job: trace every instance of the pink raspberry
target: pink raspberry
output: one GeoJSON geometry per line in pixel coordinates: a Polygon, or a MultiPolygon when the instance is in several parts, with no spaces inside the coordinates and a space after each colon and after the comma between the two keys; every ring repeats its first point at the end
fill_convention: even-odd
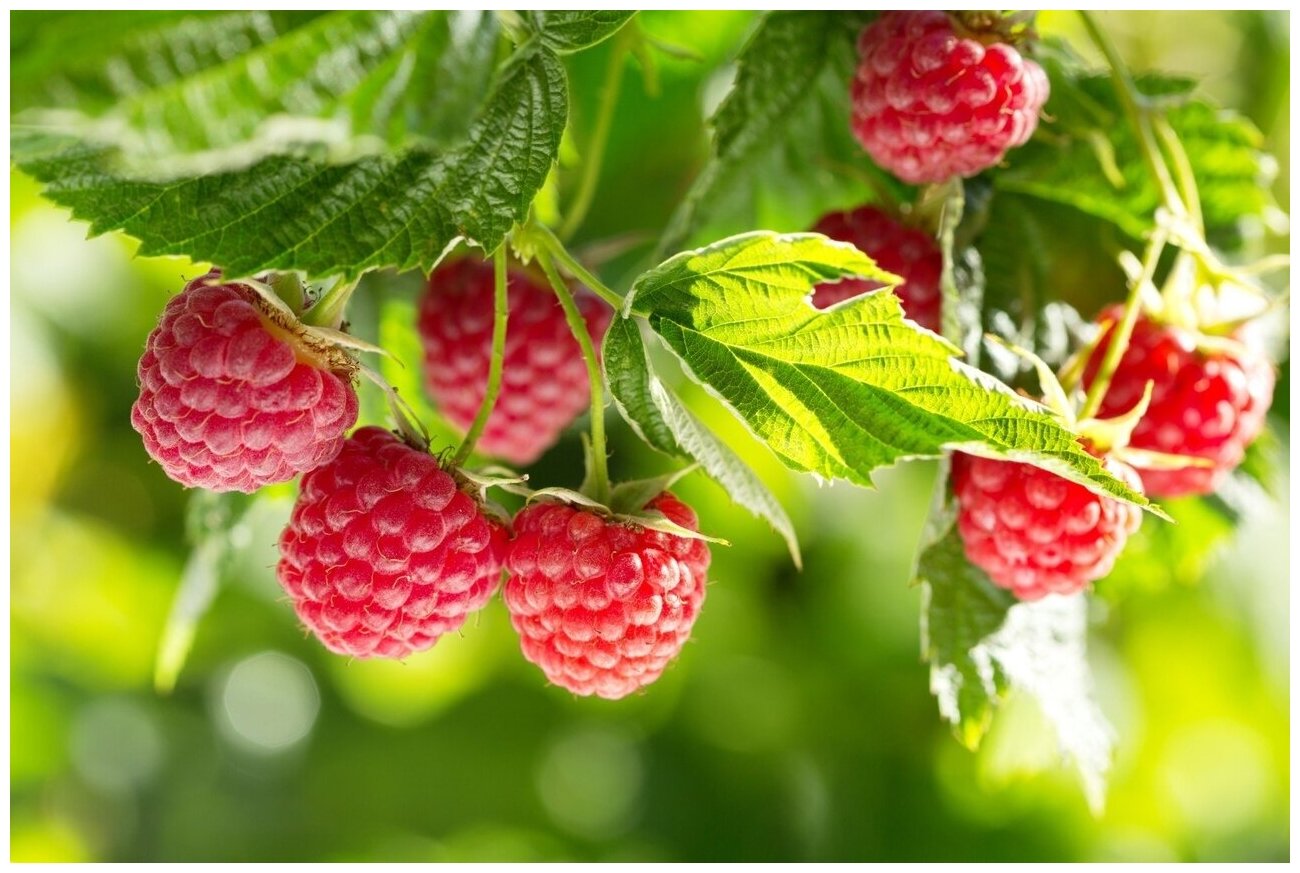
{"type": "Polygon", "coordinates": [[[1032,135],[1049,92],[1048,78],[1039,65],[1023,58],[1013,46],[999,42],[988,45],[974,39],[957,37],[951,20],[944,12],[930,11],[885,12],[862,32],[858,44],[860,62],[852,87],[852,128],[856,137],[875,162],[909,184],[942,182],[953,176],[969,177],[1000,162],[1007,150],[1023,145],[1032,135]]]}
{"type": "MultiPolygon", "coordinates": [[[[1043,469],[1024,463],[988,459],[957,453],[952,458],[952,480],[959,509],[958,526],[968,560],[985,571],[994,583],[1011,591],[1020,600],[1035,600],[1052,593],[1072,594],[1109,573],[1129,537],[1141,523],[1141,509],[1098,494],[1043,469]]],[[[1109,471],[1134,488],[1140,487],[1135,471],[1109,456],[1103,461],[1109,471]]]]}
{"type": "Polygon", "coordinates": [[[337,458],[303,477],[299,497],[280,539],[279,582],[292,599],[299,618],[330,651],[359,658],[399,658],[432,647],[440,635],[460,628],[469,613],[485,606],[497,587],[508,540],[504,527],[485,513],[475,499],[458,487],[455,478],[428,453],[413,448],[379,427],[363,427],[347,440],[337,458]]]}
{"type": "MultiPolygon", "coordinates": [[[[1150,406],[1132,434],[1130,446],[1209,459],[1214,466],[1159,470],[1138,468],[1148,495],[1168,498],[1213,492],[1242,460],[1247,446],[1261,433],[1271,401],[1276,377],[1270,361],[1243,338],[1239,352],[1199,350],[1197,332],[1158,323],[1140,314],[1126,351],[1115,373],[1101,407],[1101,416],[1114,416],[1128,411],[1139,402],[1147,381],[1155,382],[1150,406]]],[[[1098,321],[1112,323],[1086,367],[1084,383],[1090,386],[1109,347],[1109,333],[1123,316],[1123,305],[1115,305],[1100,313],[1098,321]]]]}
{"type": "MultiPolygon", "coordinates": [[[[509,314],[501,390],[476,449],[485,454],[500,457],[518,466],[529,465],[558,440],[563,430],[590,405],[590,389],[585,362],[552,289],[521,269],[512,269],[508,279],[509,314]]],[[[477,414],[485,393],[490,362],[493,322],[494,272],[492,264],[465,256],[442,265],[431,274],[428,290],[421,302],[417,326],[424,348],[424,370],[427,387],[446,418],[462,430],[468,429],[477,414]]],[[[612,314],[608,306],[584,291],[575,296],[597,349],[612,314]]]]}
{"type": "Polygon", "coordinates": [[[140,392],[130,417],[150,456],[179,484],[213,490],[251,492],[264,485],[284,481],[327,462],[339,452],[346,432],[357,420],[358,405],[345,355],[312,344],[295,324],[289,324],[252,289],[239,283],[214,284],[220,273],[215,271],[191,281],[164,309],[158,326],[150,333],[138,369],[140,392]]]}
{"type": "MultiPolygon", "coordinates": [[[[506,559],[509,574],[504,597],[526,658],[540,667],[550,681],[580,695],[619,699],[656,680],[686,642],[704,599],[710,552],[704,541],[667,534],[628,523],[615,522],[588,511],[562,503],[538,502],[524,508],[515,518],[516,535],[506,559]]],[[[683,528],[698,529],[695,512],[666,491],[647,504],[683,528]]]]}
{"type": "MultiPolygon", "coordinates": [[[[829,213],[820,219],[813,230],[833,239],[850,243],[876,261],[880,267],[903,278],[906,282],[895,290],[902,303],[905,315],[920,325],[936,332],[940,331],[942,254],[932,238],[923,231],[902,225],[888,214],[872,206],[864,206],[855,210],[829,213]]],[[[840,301],[884,287],[880,284],[858,278],[816,285],[813,304],[822,310],[840,301]]]]}

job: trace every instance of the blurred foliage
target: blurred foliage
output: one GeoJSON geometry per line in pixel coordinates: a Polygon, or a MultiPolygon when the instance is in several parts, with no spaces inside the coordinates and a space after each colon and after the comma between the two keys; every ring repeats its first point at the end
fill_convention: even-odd
{"type": "MultiPolygon", "coordinates": [[[[290,503],[283,489],[258,500],[235,533],[217,593],[172,695],[154,694],[153,663],[187,556],[185,494],[150,463],[129,423],[137,356],[166,298],[204,267],[176,259],[132,259],[135,244],[120,235],[85,241],[85,229],[39,199],[32,181],[14,173],[11,183],[11,857],[15,860],[1079,860],[1279,860],[1289,857],[1288,504],[1256,488],[1226,516],[1207,503],[1171,504],[1176,528],[1150,519],[1094,603],[1091,653],[1102,708],[1117,727],[1118,751],[1106,811],[1094,819],[1032,702],[1011,698],[977,755],[965,751],[936,716],[919,653],[917,592],[906,587],[934,481],[931,464],[885,470],[874,493],[791,476],[698,388],[682,388],[686,401],[750,458],[791,514],[804,547],[805,571],[795,572],[779,538],[698,475],[680,485],[710,531],[736,544],[715,550],[708,601],[686,653],[651,691],[617,703],[578,699],[546,685],[521,656],[500,600],[434,649],[403,664],[347,663],[303,636],[273,577],[274,543],[290,503]]],[[[744,12],[647,12],[640,24],[659,41],[689,48],[698,60],[655,54],[651,94],[630,60],[596,200],[577,240],[579,247],[633,233],[640,242],[602,267],[616,284],[643,260],[709,152],[704,120],[722,98],[754,16],[744,12]]],[[[1288,19],[1286,12],[1111,13],[1103,17],[1135,67],[1195,76],[1207,93],[1255,121],[1280,167],[1273,194],[1289,206],[1288,19]]],[[[374,276],[358,295],[354,329],[395,349],[409,367],[386,372],[420,410],[417,350],[408,332],[418,278],[374,276]]],[[[611,44],[565,58],[573,80],[573,141],[586,142],[611,44]]],[[[664,465],[612,416],[613,469],[624,478],[661,471],[664,465]]],[[[532,470],[538,481],[574,486],[581,464],[576,429],[532,470]]],[[[1121,292],[1096,264],[1067,279],[1083,312],[1121,292]]],[[[1081,47],[1072,14],[1043,13],[1038,28],[1081,47]]],[[[1289,408],[1283,379],[1271,423],[1285,445],[1289,408]]],[[[569,193],[579,172],[571,147],[557,181],[569,193]]],[[[362,406],[371,421],[382,415],[380,398],[367,387],[362,406]]],[[[1273,494],[1286,495],[1286,458],[1279,457],[1273,494]]],[[[768,221],[801,223],[765,200],[768,221]]],[[[1261,244],[1286,249],[1259,229],[1261,244]]]]}

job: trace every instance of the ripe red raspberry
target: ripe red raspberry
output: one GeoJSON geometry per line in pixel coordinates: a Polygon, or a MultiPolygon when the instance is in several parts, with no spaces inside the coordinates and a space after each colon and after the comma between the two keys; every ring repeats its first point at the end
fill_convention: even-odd
{"type": "MultiPolygon", "coordinates": [[[[1036,600],[1051,593],[1072,594],[1109,573],[1128,538],[1141,523],[1141,509],[1097,494],[1043,469],[1028,464],[981,458],[958,453],[952,457],[953,484],[959,508],[958,525],[968,560],[985,571],[994,583],[1013,592],[1020,600],[1036,600]]],[[[1103,459],[1108,470],[1123,481],[1138,489],[1138,477],[1130,467],[1112,458],[1103,459]]]]}
{"type": "Polygon", "coordinates": [[[303,477],[299,496],[280,541],[279,581],[294,602],[297,615],[330,651],[360,658],[399,658],[432,647],[440,635],[460,628],[469,613],[485,605],[497,587],[509,537],[502,525],[488,516],[431,454],[409,447],[391,433],[376,427],[363,427],[347,440],[337,458],[303,477]]]}
{"type": "Polygon", "coordinates": [[[885,12],[862,32],[858,42],[860,62],[852,87],[852,128],[856,137],[875,162],[909,184],[940,182],[954,176],[969,177],[999,162],[1007,150],[1024,144],[1035,130],[1039,113],[1049,94],[1049,82],[1041,67],[1004,42],[987,45],[973,39],[958,37],[947,14],[935,11],[885,12]]]}
{"type": "MultiPolygon", "coordinates": [[[[522,270],[510,270],[508,281],[509,314],[501,390],[476,449],[523,467],[535,461],[590,404],[590,388],[584,360],[553,291],[522,270]]],[[[493,323],[494,272],[492,264],[466,256],[439,266],[431,275],[427,292],[421,302],[417,327],[423,343],[426,384],[444,416],[463,431],[472,424],[485,394],[490,361],[493,323]]],[[[575,296],[597,349],[612,314],[608,306],[586,292],[575,296]]]]}
{"type": "MultiPolygon", "coordinates": [[[[1168,498],[1213,492],[1241,461],[1247,445],[1259,435],[1271,402],[1275,379],[1274,369],[1265,356],[1243,339],[1239,355],[1228,351],[1199,351],[1197,332],[1157,323],[1140,314],[1125,354],[1115,373],[1101,407],[1101,416],[1114,416],[1130,410],[1140,399],[1147,381],[1154,381],[1151,403],[1128,442],[1133,447],[1204,458],[1213,462],[1213,466],[1158,470],[1138,469],[1148,495],[1168,498]]],[[[1085,368],[1084,383],[1090,386],[1109,347],[1109,329],[1085,368]]],[[[1122,304],[1103,310],[1097,321],[1118,324],[1123,314],[1122,304]]]]}
{"type": "Polygon", "coordinates": [[[331,459],[339,452],[346,431],[357,421],[358,405],[345,357],[312,344],[293,324],[287,324],[252,288],[238,283],[212,284],[220,275],[215,271],[193,280],[167,304],[138,364],[140,395],[132,409],[131,420],[150,456],[179,484],[213,490],[251,492],[266,484],[286,481],[331,459]]]}
{"type": "MultiPolygon", "coordinates": [[[[656,680],[688,638],[703,601],[710,555],[706,542],[609,520],[583,509],[560,503],[540,502],[526,507],[515,518],[516,535],[505,562],[510,573],[504,597],[526,658],[539,666],[550,680],[576,694],[618,699],[656,680]]],[[[698,529],[694,511],[666,491],[647,504],[683,528],[698,529]]]]}
{"type": "MultiPolygon", "coordinates": [[[[940,328],[942,254],[932,238],[922,230],[903,226],[888,214],[874,207],[865,206],[855,210],[829,213],[820,219],[813,230],[833,239],[850,243],[877,261],[880,267],[905,279],[905,283],[895,290],[902,303],[905,315],[920,325],[937,332],[940,328]]],[[[880,288],[881,284],[858,278],[816,285],[813,304],[823,309],[848,298],[880,288]]]]}

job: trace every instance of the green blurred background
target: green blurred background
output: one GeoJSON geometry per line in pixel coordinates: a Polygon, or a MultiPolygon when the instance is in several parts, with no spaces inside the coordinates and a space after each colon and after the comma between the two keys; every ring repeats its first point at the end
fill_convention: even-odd
{"type": "MultiPolygon", "coordinates": [[[[186,557],[184,492],[150,463],[129,423],[137,359],[158,312],[196,266],[177,259],[133,259],[134,243],[117,235],[94,240],[15,173],[11,198],[11,836],[13,860],[944,860],[1281,860],[1289,858],[1288,505],[1256,494],[1237,531],[1204,566],[1162,549],[1152,518],[1114,577],[1100,584],[1090,654],[1103,707],[1117,729],[1118,751],[1105,814],[1094,818],[1032,702],[1010,699],[978,754],[966,753],[940,721],[918,653],[918,595],[905,584],[929,502],[934,466],[918,463],[880,473],[878,491],[823,486],[788,474],[765,452],[751,457],[794,516],[805,548],[806,570],[794,572],[779,540],[698,475],[680,485],[710,531],[736,544],[716,549],[707,604],[682,659],[647,693],[616,703],[572,698],[522,660],[500,600],[431,651],[402,664],[347,662],[303,636],[273,577],[274,543],[293,496],[289,487],[267,491],[232,536],[237,552],[173,694],[154,693],[153,663],[186,557]]],[[[645,14],[646,31],[702,54],[702,61],[661,60],[658,96],[648,96],[630,65],[587,240],[660,229],[707,150],[703,119],[726,90],[731,60],[754,22],[750,12],[645,14]]],[[[1141,13],[1104,16],[1132,65],[1203,76],[1205,91],[1256,121],[1281,166],[1275,194],[1289,206],[1289,21],[1286,13],[1141,13]]],[[[377,277],[359,292],[358,329],[415,362],[410,320],[418,279],[377,277]]],[[[577,141],[586,136],[609,45],[572,58],[577,141]]],[[[624,478],[662,468],[613,417],[613,471],[624,478]]],[[[573,433],[533,470],[534,482],[573,484],[581,461],[573,433]]],[[[1078,38],[1070,14],[1041,15],[1041,31],[1078,38]]],[[[725,436],[744,439],[737,426],[700,406],[725,436]]],[[[1284,446],[1286,419],[1279,413],[1270,424],[1284,446]]],[[[1180,511],[1195,536],[1195,506],[1180,511]]]]}

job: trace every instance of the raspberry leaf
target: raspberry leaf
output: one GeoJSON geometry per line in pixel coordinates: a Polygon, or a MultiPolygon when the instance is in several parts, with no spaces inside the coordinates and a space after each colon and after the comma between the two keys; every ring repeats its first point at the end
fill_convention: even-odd
{"type": "Polygon", "coordinates": [[[636,279],[627,304],[630,313],[642,316],[697,380],[722,399],[787,466],[829,479],[844,479],[870,488],[872,470],[904,460],[938,456],[950,449],[1032,463],[1098,492],[1157,511],[1143,496],[1112,477],[1043,406],[1016,395],[995,379],[955,360],[955,346],[904,319],[896,296],[884,293],[866,294],[821,311],[808,298],[815,284],[855,275],[886,283],[897,281],[856,249],[814,234],[754,232],[677,255],[636,279]]]}
{"type": "MultiPolygon", "coordinates": [[[[1010,168],[993,176],[995,188],[1070,206],[1114,224],[1137,239],[1153,227],[1152,216],[1161,198],[1139,151],[1137,137],[1126,120],[1109,76],[1083,72],[1077,63],[1056,54],[1043,63],[1053,86],[1045,111],[1045,134],[1007,156],[1010,168]]],[[[1189,80],[1147,75],[1136,80],[1140,91],[1160,96],[1159,103],[1187,153],[1199,191],[1207,232],[1219,242],[1234,243],[1239,237],[1240,219],[1277,210],[1268,184],[1276,170],[1261,149],[1263,136],[1249,120],[1223,111],[1190,93],[1195,84],[1189,80]]]]}
{"type": "Polygon", "coordinates": [[[15,68],[24,72],[13,103],[22,121],[60,126],[118,146],[134,166],[155,171],[159,160],[206,151],[203,166],[239,167],[257,156],[314,141],[345,149],[363,148],[362,136],[395,145],[413,137],[447,147],[461,141],[486,94],[496,57],[497,25],[489,12],[337,11],[324,13],[269,12],[157,13],[131,19],[131,26],[119,27],[120,17],[35,16],[32,39],[16,44],[15,68]],[[81,49],[68,61],[68,42],[81,49]],[[232,55],[231,45],[247,47],[232,55]]]}
{"type": "Polygon", "coordinates": [[[801,553],[792,522],[780,503],[746,463],[692,414],[681,401],[652,371],[637,321],[630,318],[617,318],[611,323],[604,340],[602,358],[611,395],[620,412],[631,427],[649,445],[662,453],[695,461],[723,488],[734,502],[768,523],[785,541],[796,567],[802,567],[801,553]]]}
{"type": "Polygon", "coordinates": [[[30,128],[15,128],[12,144],[17,163],[47,186],[45,195],[91,223],[92,235],[120,228],[142,241],[140,255],[182,254],[197,260],[221,263],[231,275],[250,275],[266,269],[300,269],[311,275],[341,274],[350,279],[371,268],[430,269],[457,240],[466,239],[488,250],[496,249],[515,222],[522,220],[555,159],[567,114],[567,89],[563,65],[554,53],[533,44],[519,50],[502,68],[492,93],[463,145],[446,153],[421,146],[340,163],[302,155],[265,157],[243,170],[181,177],[164,182],[129,177],[116,168],[118,149],[30,128]]]}
{"type": "Polygon", "coordinates": [[[937,698],[941,714],[952,726],[957,739],[969,749],[976,750],[991,725],[993,713],[1007,689],[1007,678],[999,663],[992,660],[980,645],[1001,628],[1015,599],[1009,592],[994,585],[983,572],[967,563],[959,533],[953,528],[922,552],[916,579],[922,584],[922,651],[931,668],[931,690],[937,698]]]}
{"type": "Polygon", "coordinates": [[[559,10],[535,11],[525,13],[532,28],[546,46],[559,53],[575,52],[595,45],[611,36],[624,26],[635,15],[636,11],[614,10],[599,10],[569,11],[559,10]]]}
{"type": "MultiPolygon", "coordinates": [[[[919,555],[916,579],[923,589],[922,651],[931,668],[931,686],[942,716],[951,724],[958,739],[969,748],[976,749],[989,728],[994,712],[1010,690],[1031,695],[1056,732],[1060,748],[1078,767],[1090,805],[1098,812],[1103,804],[1106,778],[1111,762],[1114,732],[1092,697],[1092,679],[1086,656],[1087,603],[1084,594],[1067,597],[1055,595],[1030,603],[1020,603],[967,561],[953,511],[942,498],[931,517],[931,538],[919,555]]],[[[939,495],[946,496],[947,484],[941,481],[939,495]]]]}

